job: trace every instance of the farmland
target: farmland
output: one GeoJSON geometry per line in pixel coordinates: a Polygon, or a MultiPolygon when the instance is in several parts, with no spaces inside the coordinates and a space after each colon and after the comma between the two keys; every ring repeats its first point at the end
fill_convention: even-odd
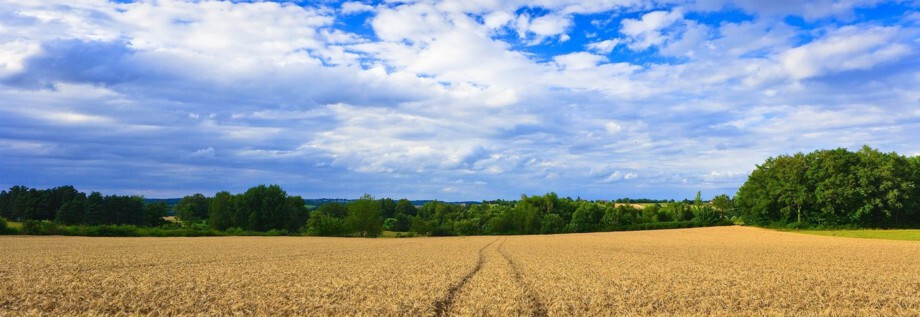
{"type": "Polygon", "coordinates": [[[718,315],[920,315],[920,275],[920,242],[837,238],[735,226],[651,231],[525,236],[494,236],[394,239],[279,237],[131,238],[0,236],[0,315],[81,314],[229,314],[368,315],[718,315]]]}
{"type": "Polygon", "coordinates": [[[878,239],[901,240],[907,240],[920,241],[920,230],[914,229],[890,229],[886,230],[872,229],[854,229],[852,230],[800,230],[795,232],[818,235],[841,237],[859,238],[878,239]]]}

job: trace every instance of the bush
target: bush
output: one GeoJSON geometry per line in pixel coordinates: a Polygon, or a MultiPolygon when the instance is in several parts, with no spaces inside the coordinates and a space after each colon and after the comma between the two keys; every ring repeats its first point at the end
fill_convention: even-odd
{"type": "Polygon", "coordinates": [[[344,219],[328,216],[318,212],[315,212],[310,218],[307,225],[307,229],[303,232],[307,235],[316,236],[343,236],[347,234],[348,230],[344,219]]]}
{"type": "Polygon", "coordinates": [[[285,236],[289,234],[287,230],[284,230],[272,229],[265,233],[266,236],[285,236]]]}
{"type": "Polygon", "coordinates": [[[61,233],[57,224],[52,222],[46,221],[31,220],[27,220],[23,225],[22,232],[27,235],[57,235],[61,233]]]}
{"type": "Polygon", "coordinates": [[[697,209],[694,213],[693,221],[697,222],[703,225],[714,225],[724,221],[725,220],[720,213],[717,212],[712,208],[708,206],[704,206],[697,209]]]}
{"type": "Polygon", "coordinates": [[[141,236],[138,227],[130,225],[102,225],[100,226],[83,226],[71,227],[76,230],[71,232],[74,235],[104,237],[114,237],[137,236],[141,236]]]}
{"type": "Polygon", "coordinates": [[[398,238],[406,238],[415,237],[418,235],[414,232],[406,232],[408,233],[397,232],[395,237],[398,238]]]}
{"type": "Polygon", "coordinates": [[[1,217],[0,218],[0,235],[4,235],[15,234],[17,233],[15,229],[8,226],[7,220],[1,217]]]}
{"type": "Polygon", "coordinates": [[[238,227],[232,227],[225,230],[225,234],[233,236],[241,236],[246,234],[246,233],[242,228],[238,227]]]}

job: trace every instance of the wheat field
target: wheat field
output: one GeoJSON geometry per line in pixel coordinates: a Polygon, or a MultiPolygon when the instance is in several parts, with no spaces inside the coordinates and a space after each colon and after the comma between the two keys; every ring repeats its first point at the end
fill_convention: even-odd
{"type": "Polygon", "coordinates": [[[381,239],[282,237],[123,238],[0,236],[0,315],[222,315],[477,316],[732,315],[831,315],[920,315],[920,242],[824,237],[745,227],[703,228],[631,232],[525,236],[381,239]]]}

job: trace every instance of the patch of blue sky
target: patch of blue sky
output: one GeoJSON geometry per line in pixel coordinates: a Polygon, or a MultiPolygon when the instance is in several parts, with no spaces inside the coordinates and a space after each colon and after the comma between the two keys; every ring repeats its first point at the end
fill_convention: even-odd
{"type": "MultiPolygon", "coordinates": [[[[585,51],[589,50],[588,46],[592,43],[621,38],[623,35],[619,33],[619,27],[622,20],[628,18],[636,19],[641,17],[641,13],[631,13],[621,16],[613,17],[610,12],[597,14],[577,15],[572,16],[572,24],[566,32],[568,39],[563,41],[560,36],[556,36],[545,38],[539,43],[533,43],[534,35],[532,34],[527,38],[520,38],[515,30],[507,29],[497,35],[496,39],[506,42],[515,50],[525,52],[535,61],[544,62],[550,61],[556,56],[585,51]]],[[[627,62],[639,65],[661,63],[673,63],[678,60],[658,55],[654,49],[639,51],[632,51],[620,44],[610,54],[606,54],[612,62],[627,62]]],[[[533,18],[542,16],[545,12],[540,9],[528,9],[527,13],[533,18]]],[[[515,13],[520,14],[524,11],[515,13]]]]}

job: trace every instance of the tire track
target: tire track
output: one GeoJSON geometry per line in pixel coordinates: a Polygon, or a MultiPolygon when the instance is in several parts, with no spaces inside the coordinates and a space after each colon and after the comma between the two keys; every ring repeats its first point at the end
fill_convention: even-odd
{"type": "Polygon", "coordinates": [[[499,239],[495,239],[480,249],[478,253],[478,259],[474,268],[458,282],[450,287],[446,295],[442,298],[434,302],[435,314],[436,317],[446,316],[449,312],[457,294],[463,287],[466,284],[480,271],[484,263],[484,250],[499,239]]]}
{"type": "Polygon", "coordinates": [[[524,288],[525,295],[532,309],[531,316],[539,317],[543,317],[547,316],[547,311],[545,306],[540,298],[529,283],[523,280],[523,276],[519,267],[507,253],[503,250],[504,240],[497,249],[499,253],[509,265],[512,269],[515,281],[524,288]]]}

